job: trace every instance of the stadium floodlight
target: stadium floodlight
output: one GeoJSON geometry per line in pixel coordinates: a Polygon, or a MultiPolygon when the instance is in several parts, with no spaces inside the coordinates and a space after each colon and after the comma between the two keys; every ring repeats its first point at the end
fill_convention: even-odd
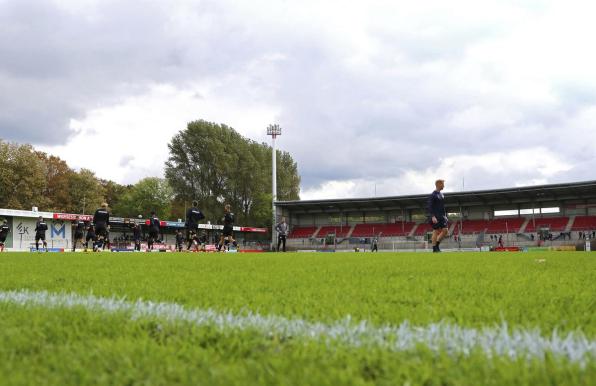
{"type": "Polygon", "coordinates": [[[275,246],[276,238],[276,233],[275,229],[277,220],[276,217],[276,209],[275,202],[277,197],[276,174],[276,151],[275,140],[277,136],[281,135],[282,131],[281,127],[277,124],[272,124],[267,127],[267,135],[272,136],[272,216],[273,220],[272,225],[272,239],[271,250],[274,250],[275,246]]]}
{"type": "Polygon", "coordinates": [[[277,124],[272,124],[267,127],[267,135],[271,135],[273,139],[277,138],[275,137],[282,134],[282,130],[280,126],[277,124]]]}

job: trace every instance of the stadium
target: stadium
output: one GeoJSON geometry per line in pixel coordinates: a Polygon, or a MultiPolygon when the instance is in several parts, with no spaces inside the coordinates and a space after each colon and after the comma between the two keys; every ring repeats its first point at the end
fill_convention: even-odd
{"type": "MultiPolygon", "coordinates": [[[[482,247],[493,248],[499,251],[498,238],[503,237],[502,250],[524,249],[540,247],[584,249],[586,240],[593,242],[596,238],[596,181],[478,191],[445,193],[445,199],[450,223],[448,240],[444,241],[445,248],[453,250],[477,250],[482,247]]],[[[369,250],[371,239],[378,238],[380,250],[428,250],[429,235],[432,231],[428,218],[428,195],[411,195],[407,196],[355,199],[276,202],[277,213],[287,218],[291,228],[288,245],[298,250],[369,250]]]]}
{"type": "MultiPolygon", "coordinates": [[[[445,250],[472,251],[485,250],[508,251],[544,248],[563,250],[585,250],[587,244],[593,243],[596,239],[596,181],[479,191],[445,193],[449,222],[449,238],[443,242],[445,250]],[[499,236],[503,240],[499,246],[499,236]]],[[[288,250],[305,251],[370,251],[372,239],[377,239],[380,251],[428,251],[431,229],[428,219],[427,195],[402,196],[353,199],[280,201],[276,202],[277,223],[285,216],[290,228],[287,243],[288,250]]],[[[35,222],[40,215],[50,222],[48,244],[50,250],[62,252],[72,247],[74,233],[70,224],[78,216],[87,223],[92,221],[92,215],[43,212],[0,209],[0,218],[6,219],[11,230],[4,245],[7,251],[33,251],[35,222]]],[[[140,223],[145,227],[149,220],[145,219],[115,217],[110,218],[110,250],[123,252],[133,251],[131,224],[140,223]]],[[[235,226],[236,237],[245,252],[271,250],[271,229],[246,226],[235,226]]],[[[158,251],[175,251],[175,230],[184,229],[184,220],[161,221],[160,243],[156,247],[158,251]]],[[[211,250],[224,226],[205,223],[198,227],[208,233],[211,250]]],[[[146,241],[141,248],[146,251],[146,241]]]]}
{"type": "Polygon", "coordinates": [[[595,278],[596,181],[445,193],[445,210],[450,222],[441,254],[430,253],[429,194],[351,199],[275,201],[276,224],[286,217],[289,228],[286,253],[276,250],[276,229],[234,225],[233,231],[240,248],[215,249],[224,226],[202,221],[196,228],[208,234],[208,249],[176,251],[175,232],[186,227],[183,219],[159,222],[160,236],[153,250],[144,235],[141,251],[170,253],[134,253],[134,245],[130,237],[132,223],[149,230],[150,219],[111,217],[108,248],[95,253],[81,247],[70,253],[76,219],[93,222],[93,215],[2,209],[0,214],[10,229],[0,261],[0,271],[5,273],[0,290],[1,338],[4,344],[0,374],[10,384],[106,384],[119,383],[195,384],[199,383],[252,384],[333,384],[393,384],[400,376],[417,384],[452,383],[493,384],[592,384],[596,376],[596,357],[594,293],[595,278]],[[39,215],[48,222],[48,247],[35,252],[34,231],[39,215]]]}
{"type": "Polygon", "coordinates": [[[596,2],[467,0],[443,2],[311,0],[265,1],[205,0],[162,1],[0,0],[0,386],[178,386],[195,385],[248,386],[595,386],[596,380],[596,57],[594,49],[596,2]]]}

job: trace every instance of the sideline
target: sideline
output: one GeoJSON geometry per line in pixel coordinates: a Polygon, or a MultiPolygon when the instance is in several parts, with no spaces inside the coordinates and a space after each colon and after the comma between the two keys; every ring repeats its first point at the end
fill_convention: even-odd
{"type": "Polygon", "coordinates": [[[546,356],[552,355],[584,366],[588,361],[596,359],[596,341],[587,338],[580,332],[572,332],[562,336],[554,330],[549,336],[542,336],[539,330],[528,330],[508,327],[506,323],[491,328],[473,329],[443,322],[416,327],[405,321],[398,325],[375,326],[365,321],[355,321],[349,317],[330,324],[252,313],[236,314],[229,312],[218,312],[211,309],[188,308],[176,303],[156,302],[142,300],[130,301],[123,298],[110,298],[70,293],[52,293],[41,291],[16,290],[12,291],[0,291],[0,302],[26,307],[39,306],[50,309],[77,308],[110,313],[128,313],[133,320],[143,318],[156,318],[171,322],[186,322],[201,326],[212,326],[222,330],[254,330],[266,336],[276,335],[287,338],[294,337],[319,341],[339,342],[354,347],[377,347],[394,351],[409,351],[422,344],[434,352],[446,352],[452,355],[470,355],[479,349],[490,358],[495,356],[544,360],[546,356]]]}

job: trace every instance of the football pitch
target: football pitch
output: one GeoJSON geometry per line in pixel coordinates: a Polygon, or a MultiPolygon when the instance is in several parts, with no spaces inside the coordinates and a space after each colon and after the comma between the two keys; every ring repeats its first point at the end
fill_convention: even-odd
{"type": "Polygon", "coordinates": [[[173,385],[177,384],[202,385],[518,385],[527,384],[596,385],[596,252],[536,252],[532,253],[289,253],[285,254],[111,253],[5,253],[0,255],[0,384],[15,385],[173,385]]]}

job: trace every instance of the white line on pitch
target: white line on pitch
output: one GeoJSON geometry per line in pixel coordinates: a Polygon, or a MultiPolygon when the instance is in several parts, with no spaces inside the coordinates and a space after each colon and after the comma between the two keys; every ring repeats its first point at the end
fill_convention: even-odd
{"type": "Polygon", "coordinates": [[[354,321],[349,317],[331,324],[250,313],[245,314],[223,313],[208,309],[187,308],[177,303],[155,302],[141,300],[129,301],[123,298],[110,298],[59,293],[39,292],[24,290],[0,291],[0,302],[23,306],[40,306],[48,309],[81,307],[88,310],[112,313],[127,313],[134,319],[149,317],[173,322],[180,321],[188,322],[200,326],[213,326],[222,330],[255,330],[266,336],[275,336],[339,342],[356,347],[378,347],[395,351],[413,350],[419,345],[424,345],[435,352],[445,351],[451,354],[467,356],[476,351],[480,350],[490,357],[501,356],[512,358],[542,359],[548,354],[567,359],[572,362],[583,364],[588,360],[596,360],[596,341],[589,339],[579,332],[572,332],[561,336],[555,331],[549,336],[543,337],[538,329],[530,330],[518,328],[510,328],[505,324],[490,328],[475,329],[462,327],[444,322],[431,324],[424,326],[415,326],[406,321],[398,325],[375,326],[365,321],[354,321]]]}

